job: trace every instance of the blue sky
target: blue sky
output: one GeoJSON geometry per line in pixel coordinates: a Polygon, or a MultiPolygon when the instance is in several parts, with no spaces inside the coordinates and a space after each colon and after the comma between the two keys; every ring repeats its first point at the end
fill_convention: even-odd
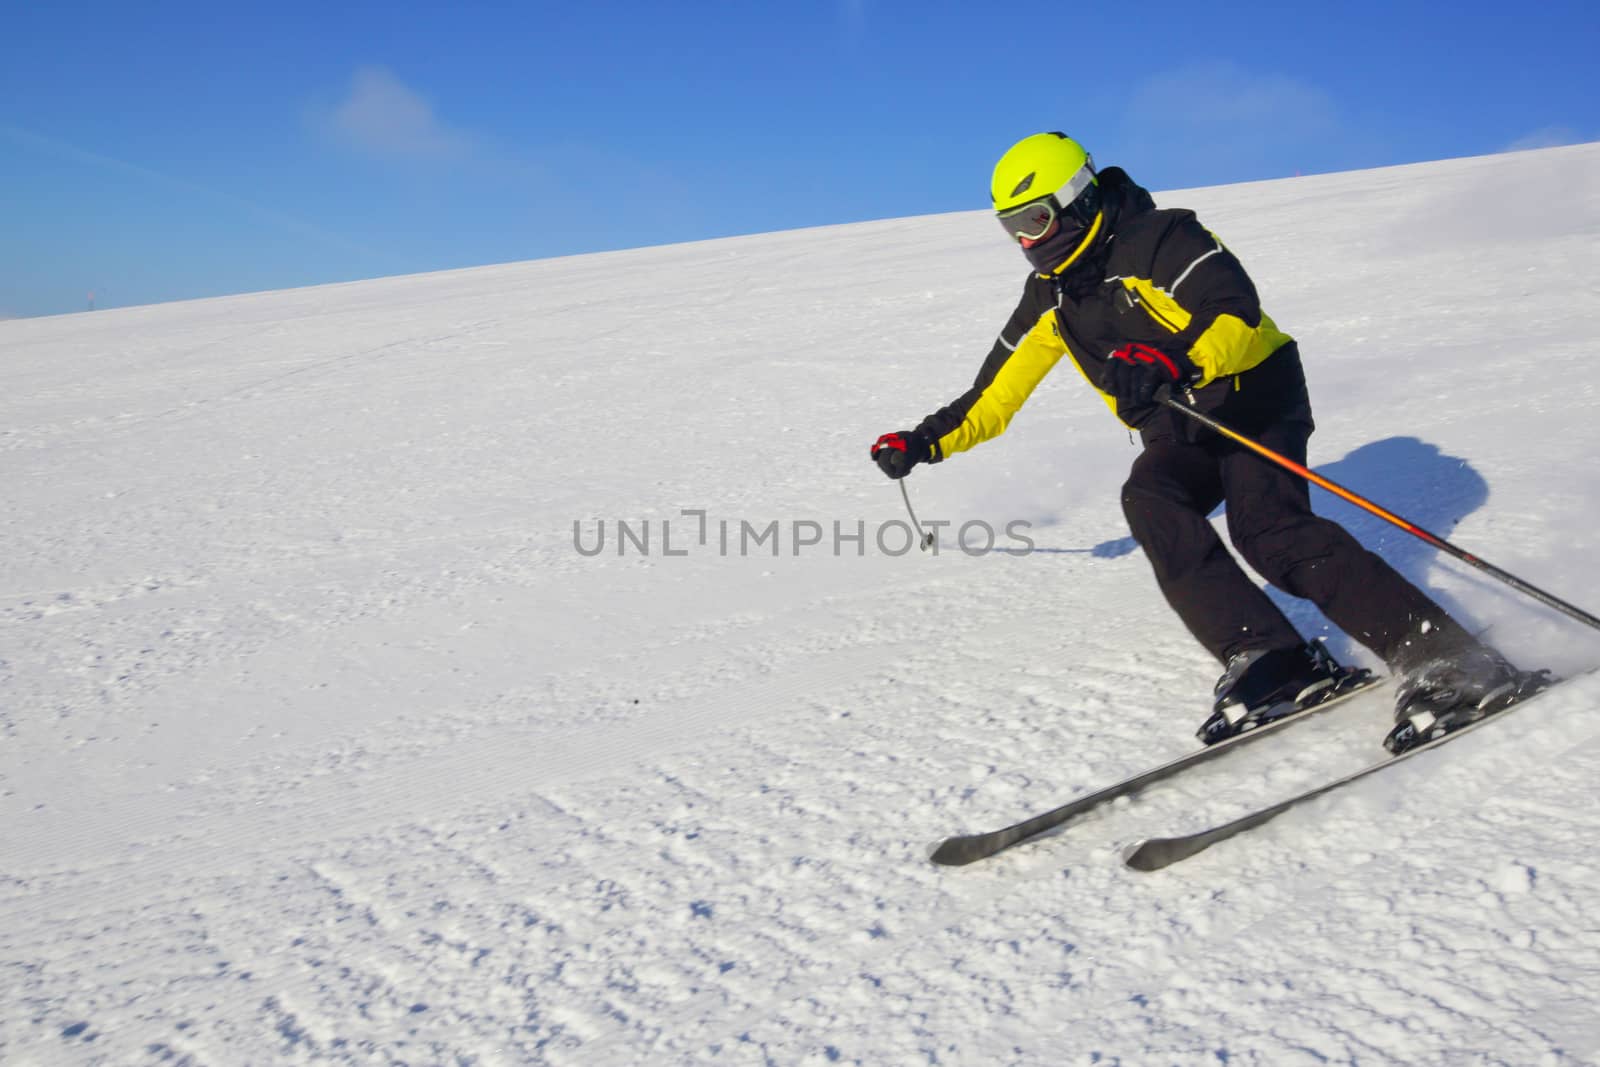
{"type": "Polygon", "coordinates": [[[1094,4],[997,9],[984,4],[874,2],[489,4],[118,2],[8,4],[0,41],[0,316],[38,315],[117,306],[880,218],[984,208],[991,163],[1013,140],[1042,129],[1063,129],[1155,189],[1333,171],[1600,139],[1600,17],[1589,3],[1094,4]]]}

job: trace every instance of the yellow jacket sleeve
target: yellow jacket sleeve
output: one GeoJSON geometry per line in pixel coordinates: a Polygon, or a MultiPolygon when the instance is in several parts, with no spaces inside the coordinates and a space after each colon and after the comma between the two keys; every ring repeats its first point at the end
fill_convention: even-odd
{"type": "Polygon", "coordinates": [[[937,453],[941,458],[967,449],[1002,434],[1038,384],[1066,352],[1066,346],[1055,327],[1055,314],[1052,310],[1043,315],[987,381],[980,380],[962,401],[970,401],[960,422],[955,428],[937,439],[937,453]]]}

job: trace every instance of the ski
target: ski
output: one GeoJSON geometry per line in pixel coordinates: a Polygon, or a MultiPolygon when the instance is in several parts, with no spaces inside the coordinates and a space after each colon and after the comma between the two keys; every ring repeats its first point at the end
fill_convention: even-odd
{"type": "Polygon", "coordinates": [[[1459,738],[1533,701],[1557,686],[1551,685],[1469,724],[1393,756],[1387,757],[1339,778],[1251,812],[1229,822],[1209,827],[1189,834],[1170,837],[1144,839],[1128,847],[1123,857],[1127,866],[1139,871],[1157,871],[1191,857],[1215,844],[1257,827],[1294,808],[1459,738]]]}
{"type": "Polygon", "coordinates": [[[1314,715],[1334,708],[1380,684],[1381,680],[1365,670],[1352,671],[1346,689],[1325,700],[1234,736],[1070,801],[1063,805],[1010,826],[990,832],[951,837],[940,843],[930,855],[931,862],[947,866],[962,866],[989,857],[1022,841],[1064,824],[1101,805],[1121,797],[1134,795],[1146,787],[1224,755],[1251,742],[1279,732],[1314,715]]]}

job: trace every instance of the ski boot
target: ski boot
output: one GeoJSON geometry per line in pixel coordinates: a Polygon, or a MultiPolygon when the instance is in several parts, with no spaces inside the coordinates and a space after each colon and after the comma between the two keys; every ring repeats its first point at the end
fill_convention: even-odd
{"type": "Polygon", "coordinates": [[[1214,709],[1196,733],[1203,744],[1211,745],[1320,702],[1367,681],[1371,671],[1341,666],[1319,642],[1289,648],[1244,651],[1231,657],[1215,687],[1214,709]]]}
{"type": "Polygon", "coordinates": [[[1433,740],[1505,708],[1552,685],[1555,681],[1548,670],[1520,671],[1491,649],[1478,645],[1453,656],[1425,661],[1404,673],[1396,693],[1396,724],[1383,741],[1385,749],[1396,755],[1433,740]]]}

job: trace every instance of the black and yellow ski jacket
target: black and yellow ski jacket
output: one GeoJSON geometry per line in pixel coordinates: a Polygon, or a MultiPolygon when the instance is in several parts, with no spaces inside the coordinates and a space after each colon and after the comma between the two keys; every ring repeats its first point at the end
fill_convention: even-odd
{"type": "MultiPolygon", "coordinates": [[[[1141,343],[1163,351],[1185,353],[1202,373],[1192,392],[1197,408],[1235,420],[1241,429],[1260,425],[1264,418],[1311,419],[1297,349],[1261,309],[1255,287],[1235,256],[1187,210],[1157,210],[1149,193],[1114,166],[1100,172],[1106,233],[1094,250],[1060,276],[1030,275],[1017,306],[986,359],[972,387],[917,426],[933,443],[934,462],[1002,434],[1037,384],[1066,355],[1096,390],[1109,355],[1124,344],[1141,343]]],[[[1192,440],[1192,426],[1178,426],[1175,413],[1154,405],[1119,411],[1113,397],[1100,393],[1115,415],[1148,440],[1171,436],[1192,440]]]]}

